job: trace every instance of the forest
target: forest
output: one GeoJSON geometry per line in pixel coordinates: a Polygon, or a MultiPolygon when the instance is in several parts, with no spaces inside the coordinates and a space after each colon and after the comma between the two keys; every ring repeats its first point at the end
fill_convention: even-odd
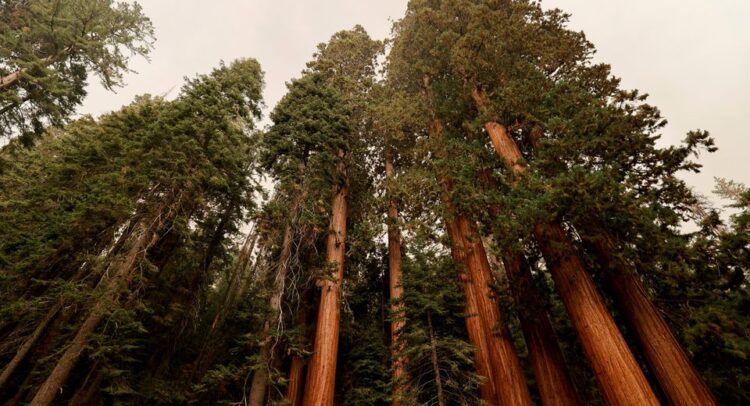
{"type": "Polygon", "coordinates": [[[335,33],[321,45],[262,125],[264,70],[254,57],[218,63],[213,70],[187,79],[176,96],[142,95],[120,109],[96,117],[76,114],[91,81],[109,89],[120,88],[134,58],[145,58],[156,47],[154,25],[137,3],[108,0],[0,0],[0,401],[0,405],[307,405],[750,405],[750,187],[718,177],[714,194],[735,204],[725,208],[694,192],[683,175],[701,171],[700,158],[720,147],[706,130],[690,131],[677,146],[658,142],[667,121],[642,91],[624,88],[607,64],[594,61],[595,47],[583,33],[569,28],[569,14],[534,0],[411,0],[387,39],[373,39],[360,24],[335,33]]]}

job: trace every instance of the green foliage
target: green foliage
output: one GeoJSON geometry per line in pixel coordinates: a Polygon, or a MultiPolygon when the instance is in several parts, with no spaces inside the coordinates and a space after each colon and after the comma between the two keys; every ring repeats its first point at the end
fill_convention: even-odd
{"type": "Polygon", "coordinates": [[[84,96],[89,73],[96,75],[106,89],[121,86],[124,73],[128,72],[128,63],[133,54],[146,56],[151,49],[153,40],[153,27],[138,3],[115,2],[111,0],[9,0],[0,4],[0,74],[0,134],[0,138],[23,136],[25,142],[30,142],[33,136],[38,136],[48,124],[60,125],[71,115],[84,96]],[[19,78],[10,78],[17,73],[19,78]]]}

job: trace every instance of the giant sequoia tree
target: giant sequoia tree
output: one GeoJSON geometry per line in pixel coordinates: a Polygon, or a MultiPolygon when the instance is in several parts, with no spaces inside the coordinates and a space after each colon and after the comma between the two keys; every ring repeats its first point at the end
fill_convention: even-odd
{"type": "Polygon", "coordinates": [[[719,179],[716,194],[731,201],[735,211],[726,216],[691,191],[679,174],[700,169],[695,157],[716,147],[706,131],[691,131],[681,145],[659,147],[656,142],[666,122],[640,92],[623,89],[606,64],[592,63],[593,44],[567,27],[567,15],[530,0],[411,0],[390,41],[372,40],[361,26],[335,33],[318,51],[270,114],[271,126],[257,131],[262,75],[255,60],[239,60],[189,82],[174,102],[145,96],[119,111],[41,131],[46,124],[60,124],[79,100],[86,71],[101,75],[107,88],[117,84],[125,67],[125,50],[146,53],[150,26],[138,7],[107,2],[21,1],[0,5],[17,56],[5,65],[0,92],[18,104],[0,113],[7,129],[40,133],[37,143],[1,156],[0,195],[0,400],[6,404],[165,404],[420,405],[741,404],[749,402],[748,275],[750,260],[750,193],[744,185],[719,179]],[[85,11],[102,13],[83,40],[67,35],[85,11]],[[33,100],[48,100],[50,110],[35,113],[33,100]],[[38,21],[53,22],[57,36],[38,21]]]}

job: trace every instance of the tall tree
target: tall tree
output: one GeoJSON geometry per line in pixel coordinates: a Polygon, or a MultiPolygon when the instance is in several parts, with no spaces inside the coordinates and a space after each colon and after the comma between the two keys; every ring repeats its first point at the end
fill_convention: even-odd
{"type": "Polygon", "coordinates": [[[367,123],[365,116],[370,90],[374,84],[376,59],[383,46],[380,42],[372,40],[361,26],[356,26],[352,30],[335,33],[328,43],[319,45],[315,59],[308,64],[308,71],[318,76],[339,96],[342,105],[349,111],[348,131],[346,142],[339,145],[336,155],[335,165],[332,169],[333,196],[331,204],[331,219],[326,247],[326,259],[335,269],[321,281],[321,296],[312,357],[309,364],[307,384],[304,400],[305,405],[328,405],[333,403],[339,331],[341,283],[343,279],[347,217],[347,204],[350,182],[348,174],[355,152],[363,151],[366,145],[367,123]]]}
{"type": "MultiPolygon", "coordinates": [[[[139,206],[130,216],[127,240],[120,254],[108,264],[112,274],[100,284],[91,306],[71,345],[65,352],[33,400],[32,404],[49,404],[55,397],[75,366],[92,334],[112,310],[140,267],[148,263],[162,268],[161,258],[143,256],[149,253],[156,256],[168,255],[172,250],[151,253],[151,248],[160,248],[162,237],[161,231],[168,227],[175,228],[177,214],[191,217],[196,211],[195,199],[199,198],[206,202],[214,202],[230,190],[247,189],[247,164],[245,163],[248,141],[245,131],[252,126],[253,117],[257,117],[262,81],[259,65],[253,60],[244,60],[216,69],[211,76],[203,76],[188,83],[177,101],[171,103],[144,101],[129,110],[131,115],[147,114],[151,116],[140,130],[143,137],[128,145],[126,157],[141,159],[129,175],[135,181],[143,181],[147,189],[135,194],[131,204],[139,206]],[[159,144],[170,145],[171,150],[161,150],[159,144]],[[223,157],[216,156],[213,151],[223,151],[223,157]],[[155,118],[149,112],[159,111],[155,118]],[[150,154],[154,159],[142,160],[150,154]],[[234,153],[226,152],[235,147],[234,153]]],[[[210,260],[202,259],[198,274],[205,273],[210,260]]],[[[225,230],[227,222],[219,220],[217,230],[225,230]]],[[[207,251],[208,258],[215,255],[209,243],[207,251]]],[[[118,167],[116,174],[123,174],[122,167],[118,167]]],[[[102,128],[106,129],[107,120],[103,120],[102,128]]],[[[209,234],[209,240],[216,240],[209,234]]]]}

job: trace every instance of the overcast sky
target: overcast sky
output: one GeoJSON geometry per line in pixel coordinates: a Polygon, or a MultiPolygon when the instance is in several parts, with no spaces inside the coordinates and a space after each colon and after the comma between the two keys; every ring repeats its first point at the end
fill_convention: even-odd
{"type": "MultiPolygon", "coordinates": [[[[637,88],[651,95],[650,102],[658,106],[669,121],[663,139],[664,145],[679,142],[690,129],[708,129],[715,138],[720,149],[717,153],[700,157],[705,169],[701,175],[687,177],[700,193],[709,194],[713,187],[713,176],[727,177],[750,185],[750,133],[747,122],[750,117],[750,0],[543,0],[544,8],[558,7],[572,14],[571,28],[585,32],[598,49],[597,60],[609,63],[626,88],[637,88]]],[[[164,94],[174,87],[171,96],[176,94],[183,77],[208,72],[221,60],[228,61],[241,57],[253,57],[259,60],[266,74],[265,102],[271,109],[284,93],[286,81],[298,76],[319,43],[324,42],[336,31],[362,24],[374,39],[388,36],[393,21],[404,15],[406,0],[139,0],[156,27],[157,42],[149,61],[135,60],[132,66],[138,73],[126,76],[126,85],[114,94],[103,90],[93,82],[89,96],[80,111],[96,115],[118,108],[142,93],[164,94]]]]}

